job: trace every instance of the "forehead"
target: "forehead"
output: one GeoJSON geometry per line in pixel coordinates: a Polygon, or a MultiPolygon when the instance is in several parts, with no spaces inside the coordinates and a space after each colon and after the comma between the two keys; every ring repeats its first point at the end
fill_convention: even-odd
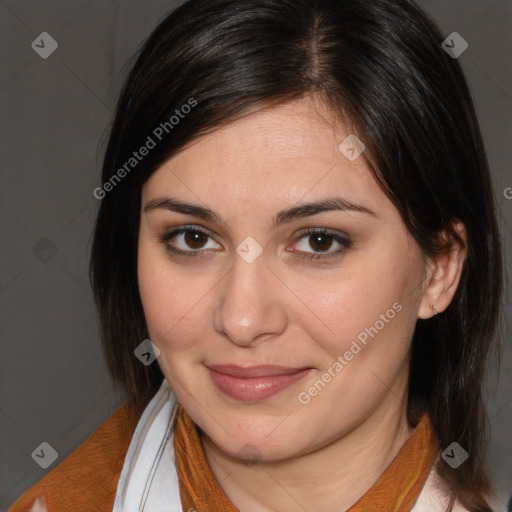
{"type": "Polygon", "coordinates": [[[237,200],[250,204],[257,202],[261,207],[278,208],[283,206],[283,202],[292,204],[301,200],[313,200],[336,194],[344,194],[355,200],[365,199],[367,204],[375,207],[386,198],[375,181],[362,156],[351,162],[340,150],[338,145],[350,135],[348,128],[338,121],[326,107],[307,99],[303,99],[252,113],[201,137],[166,162],[151,176],[144,186],[143,193],[146,198],[152,199],[167,192],[203,202],[237,200]]]}

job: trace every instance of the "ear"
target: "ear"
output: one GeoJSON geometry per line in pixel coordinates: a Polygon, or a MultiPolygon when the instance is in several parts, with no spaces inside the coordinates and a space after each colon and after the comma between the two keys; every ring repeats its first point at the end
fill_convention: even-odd
{"type": "MultiPolygon", "coordinates": [[[[446,242],[446,248],[437,256],[428,260],[424,294],[421,301],[418,313],[418,317],[424,319],[431,318],[434,314],[434,308],[437,313],[440,313],[446,309],[452,300],[459,283],[467,253],[466,248],[461,246],[459,242],[451,237],[447,231],[443,231],[440,235],[442,241],[446,242]]],[[[467,235],[465,227],[462,222],[457,220],[452,223],[452,227],[456,231],[466,245],[467,243],[467,235]]]]}

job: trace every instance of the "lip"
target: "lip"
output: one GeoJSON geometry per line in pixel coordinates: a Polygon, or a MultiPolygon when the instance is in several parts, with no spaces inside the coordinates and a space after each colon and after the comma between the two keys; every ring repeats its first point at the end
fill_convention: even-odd
{"type": "Polygon", "coordinates": [[[210,365],[205,367],[209,370],[212,381],[219,390],[228,396],[235,399],[243,401],[259,401],[274,395],[284,390],[308,375],[312,368],[294,368],[272,365],[263,365],[247,367],[242,367],[234,365],[210,365]]]}

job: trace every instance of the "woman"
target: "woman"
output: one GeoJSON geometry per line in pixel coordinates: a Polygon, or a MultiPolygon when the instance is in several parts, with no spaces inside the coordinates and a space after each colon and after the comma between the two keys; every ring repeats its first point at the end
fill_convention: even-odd
{"type": "Polygon", "coordinates": [[[114,381],[125,385],[130,399],[66,460],[20,498],[11,511],[29,510],[202,511],[218,510],[252,512],[276,510],[489,511],[489,483],[483,467],[485,424],[481,387],[485,362],[497,320],[501,283],[500,245],[488,166],[471,97],[458,62],[442,48],[443,35],[417,6],[407,0],[190,0],[165,19],[145,43],[122,92],[104,161],[102,183],[93,193],[101,201],[92,248],[91,277],[99,311],[106,356],[114,381]]]}

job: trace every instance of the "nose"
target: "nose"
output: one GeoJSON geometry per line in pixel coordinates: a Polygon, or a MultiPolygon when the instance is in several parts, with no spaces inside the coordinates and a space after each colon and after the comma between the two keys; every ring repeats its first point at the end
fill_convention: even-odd
{"type": "Polygon", "coordinates": [[[214,328],[236,345],[246,347],[271,339],[285,331],[288,319],[286,311],[286,305],[280,292],[279,282],[267,266],[264,252],[253,263],[248,263],[235,254],[233,267],[226,277],[218,284],[221,286],[220,295],[214,315],[214,328]]]}

